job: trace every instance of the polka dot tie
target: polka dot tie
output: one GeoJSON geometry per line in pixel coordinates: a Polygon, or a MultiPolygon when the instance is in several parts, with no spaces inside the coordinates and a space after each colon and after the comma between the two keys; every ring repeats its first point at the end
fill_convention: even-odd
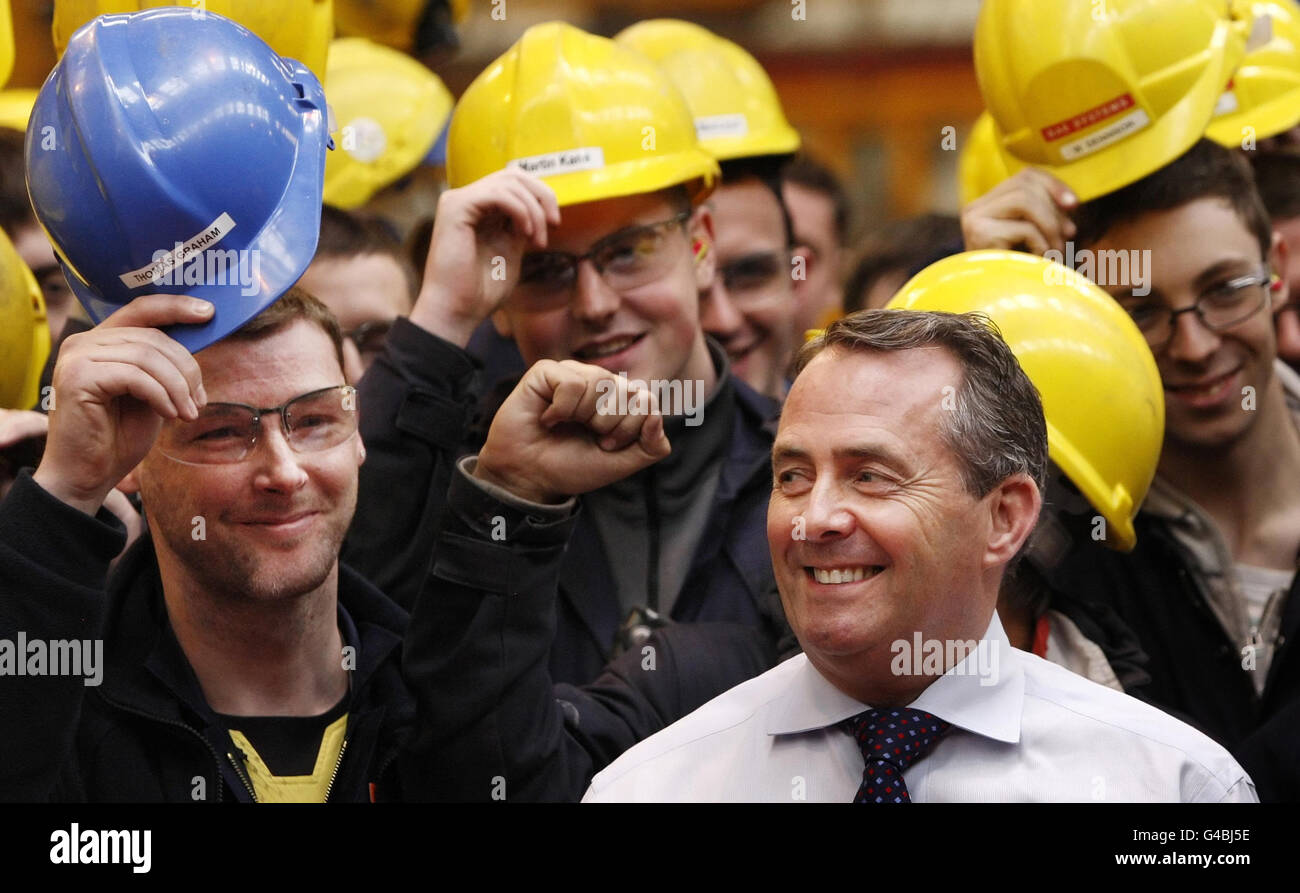
{"type": "Polygon", "coordinates": [[[872,708],[843,721],[838,725],[855,738],[863,754],[865,766],[862,780],[853,803],[910,803],[911,799],[903,778],[903,771],[925,755],[949,728],[950,724],[927,712],[908,708],[892,709],[878,709],[872,708]]]}

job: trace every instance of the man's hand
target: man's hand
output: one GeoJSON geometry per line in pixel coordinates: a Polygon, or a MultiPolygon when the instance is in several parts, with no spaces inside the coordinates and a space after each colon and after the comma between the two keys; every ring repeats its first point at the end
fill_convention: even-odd
{"type": "Polygon", "coordinates": [[[626,477],[668,455],[671,449],[665,434],[655,395],[600,367],[569,361],[541,360],[529,370],[495,415],[473,476],[503,487],[522,498],[541,503],[558,503],[571,496],[591,491],[626,477]]]}
{"type": "Polygon", "coordinates": [[[1065,241],[1075,234],[1075,225],[1067,213],[1078,206],[1078,199],[1065,184],[1043,171],[1033,168],[1024,168],[963,208],[961,214],[961,224],[966,250],[989,249],[1027,250],[1041,257],[1049,248],[1065,253],[1065,241]]]}
{"type": "Polygon", "coordinates": [[[48,493],[93,516],[115,485],[142,460],[152,446],[164,419],[194,419],[206,399],[197,362],[185,348],[156,328],[164,325],[207,322],[214,310],[209,303],[184,296],[153,295],[137,298],[90,331],[68,337],[62,344],[53,375],[54,398],[45,453],[33,477],[48,493]]]}
{"type": "Polygon", "coordinates": [[[463,348],[476,328],[499,307],[518,281],[521,257],[528,248],[546,248],[548,225],[560,224],[560,211],[553,190],[537,178],[515,169],[503,169],[461,188],[448,190],[439,199],[420,295],[410,316],[411,322],[463,348]]]}

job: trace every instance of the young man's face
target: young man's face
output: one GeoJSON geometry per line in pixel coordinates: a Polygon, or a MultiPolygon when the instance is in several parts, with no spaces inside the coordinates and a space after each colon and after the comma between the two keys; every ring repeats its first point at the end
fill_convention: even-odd
{"type": "MultiPolygon", "coordinates": [[[[698,291],[712,278],[713,264],[710,251],[699,257],[692,251],[692,239],[710,242],[710,223],[707,211],[697,208],[686,222],[656,229],[661,234],[653,255],[657,276],[634,287],[614,288],[589,260],[579,264],[572,288],[540,301],[524,282],[517,286],[495,318],[499,332],[513,338],[526,362],[574,359],[643,380],[712,380],[712,369],[698,315],[698,291]]],[[[666,193],[650,193],[562,207],[562,223],[549,231],[547,251],[584,255],[597,243],[634,228],[670,221],[685,210],[666,193]]]]}
{"type": "MultiPolygon", "coordinates": [[[[359,467],[365,456],[359,434],[354,433],[340,444],[317,452],[296,452],[287,442],[279,415],[264,416],[255,446],[243,460],[234,464],[190,465],[166,457],[157,443],[136,473],[161,565],[182,568],[184,575],[213,593],[249,601],[278,599],[309,593],[325,582],[336,567],[339,547],[355,510],[359,467]]],[[[224,340],[196,354],[209,402],[229,402],[261,407],[275,406],[312,391],[344,383],[331,340],[319,326],[301,319],[257,341],[224,340]]]]}
{"type": "MultiPolygon", "coordinates": [[[[1192,312],[1179,316],[1169,341],[1153,350],[1166,393],[1166,442],[1199,449],[1219,449],[1236,441],[1254,424],[1264,391],[1271,381],[1276,348],[1272,317],[1267,306],[1223,332],[1210,331],[1192,312]]],[[[1131,288],[1108,283],[1106,287],[1128,310],[1142,303],[1175,310],[1192,306],[1201,296],[1231,281],[1272,269],[1278,273],[1281,262],[1275,251],[1270,258],[1262,258],[1258,241],[1226,201],[1207,197],[1167,211],[1152,212],[1115,227],[1097,243],[1086,247],[1096,250],[1150,250],[1149,296],[1133,297],[1131,288]]],[[[1272,301],[1285,300],[1285,289],[1268,292],[1272,301]]]]}
{"type": "Polygon", "coordinates": [[[703,328],[720,342],[730,357],[733,373],[759,392],[778,398],[784,396],[784,375],[794,347],[794,315],[796,310],[791,275],[791,255],[780,205],[772,191],[759,180],[753,177],[720,186],[709,202],[716,232],[717,272],[707,291],[700,296],[703,328]]]}
{"type": "Polygon", "coordinates": [[[356,383],[382,347],[385,329],[396,319],[410,313],[412,305],[409,282],[399,263],[390,256],[383,254],[367,254],[348,257],[325,257],[314,260],[297,284],[327,305],[336,317],[345,335],[375,333],[362,338],[364,352],[350,336],[344,342],[345,373],[349,382],[356,383]]]}

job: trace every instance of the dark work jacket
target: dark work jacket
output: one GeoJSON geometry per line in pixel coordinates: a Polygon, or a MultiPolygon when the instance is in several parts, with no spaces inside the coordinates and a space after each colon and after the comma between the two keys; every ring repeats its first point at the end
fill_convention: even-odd
{"type": "MultiPolygon", "coordinates": [[[[417,773],[403,776],[402,789],[415,799],[573,801],[579,799],[593,775],[626,750],[724,691],[776,665],[778,655],[770,637],[757,628],[734,623],[673,624],[656,631],[642,646],[619,657],[592,683],[579,687],[553,684],[548,658],[556,626],[556,589],[563,572],[566,545],[580,527],[582,513],[536,516],[492,497],[458,472],[453,476],[430,589],[417,601],[404,647],[404,671],[419,700],[419,723],[413,748],[424,756],[417,773]],[[500,521],[505,520],[506,540],[495,537],[500,521]]],[[[766,612],[781,611],[773,591],[763,604],[766,612]]]]}
{"type": "MultiPolygon", "coordinates": [[[[424,796],[463,800],[578,800],[594,776],[632,745],[656,733],[728,689],[766,671],[798,651],[775,592],[762,602],[771,626],[787,631],[778,646],[757,628],[729,623],[672,624],[656,631],[640,648],[621,655],[592,683],[579,687],[553,683],[547,654],[555,629],[555,603],[567,544],[581,527],[581,512],[541,511],[498,499],[457,470],[452,479],[430,587],[416,603],[404,648],[404,670],[420,701],[416,749],[426,756],[427,772],[403,780],[403,789],[424,796]]],[[[1049,606],[1066,614],[1100,646],[1128,691],[1140,690],[1147,678],[1141,667],[1144,658],[1127,629],[1106,608],[1053,594],[1049,606]]]]}
{"type": "Polygon", "coordinates": [[[1135,523],[1138,546],[1128,555],[1097,546],[1078,549],[1053,571],[1049,581],[1054,589],[1110,606],[1132,630],[1149,658],[1145,668],[1152,678],[1143,691],[1150,702],[1180,716],[1233,751],[1243,739],[1300,694],[1300,661],[1295,642],[1300,633],[1300,578],[1294,581],[1280,621],[1280,638],[1269,669],[1263,696],[1258,696],[1248,672],[1242,668],[1243,655],[1229,639],[1190,572],[1181,547],[1157,517],[1140,511],[1135,523]]]}
{"type": "MultiPolygon", "coordinates": [[[[479,403],[484,384],[476,379],[477,362],[465,351],[401,319],[392,328],[386,348],[359,383],[362,436],[368,453],[361,474],[358,509],[344,547],[343,558],[406,608],[413,605],[428,572],[455,459],[477,449],[495,406],[479,403]]],[[[766,515],[770,486],[770,450],[776,405],[733,378],[735,419],[705,535],[700,541],[672,613],[673,620],[731,622],[762,629],[774,644],[780,632],[768,628],[762,603],[774,586],[766,535],[766,515]]],[[[551,664],[556,681],[583,684],[596,678],[610,658],[615,635],[622,620],[608,555],[588,513],[582,513],[560,572],[558,614],[551,664]]]]}
{"type": "MultiPolygon", "coordinates": [[[[104,638],[102,685],[85,686],[81,677],[5,677],[0,680],[0,799],[26,801],[63,800],[104,802],[213,802],[252,799],[229,755],[239,755],[203,698],[195,676],[168,626],[151,539],[143,537],[124,557],[104,589],[108,565],[126,540],[120,523],[103,509],[94,519],[48,495],[25,471],[0,506],[0,638],[12,639],[22,630],[29,640],[104,638]]],[[[397,798],[396,771],[389,771],[414,723],[414,701],[400,676],[400,647],[407,614],[347,567],[339,567],[340,624],[345,643],[357,646],[344,753],[329,797],[330,801],[370,801],[373,781],[376,799],[397,798]]]]}

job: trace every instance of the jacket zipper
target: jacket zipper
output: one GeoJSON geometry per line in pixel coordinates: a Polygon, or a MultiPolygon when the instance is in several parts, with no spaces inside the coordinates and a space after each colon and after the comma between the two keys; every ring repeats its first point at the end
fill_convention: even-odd
{"type": "Polygon", "coordinates": [[[349,739],[345,736],[340,746],[340,750],[323,799],[322,803],[328,803],[336,779],[340,769],[349,739]]]}
{"type": "Polygon", "coordinates": [[[101,694],[104,701],[118,709],[134,715],[181,729],[197,738],[213,758],[215,769],[214,777],[216,782],[216,802],[222,802],[221,759],[217,751],[212,745],[201,733],[184,723],[141,711],[111,699],[101,694]]]}
{"type": "MultiPolygon", "coordinates": [[[[248,779],[240,763],[232,754],[228,752],[227,756],[235,770],[237,775],[247,790],[253,802],[258,803],[258,799],[250,779],[248,779]]],[[[246,760],[246,756],[240,751],[241,756],[246,760]]]]}

